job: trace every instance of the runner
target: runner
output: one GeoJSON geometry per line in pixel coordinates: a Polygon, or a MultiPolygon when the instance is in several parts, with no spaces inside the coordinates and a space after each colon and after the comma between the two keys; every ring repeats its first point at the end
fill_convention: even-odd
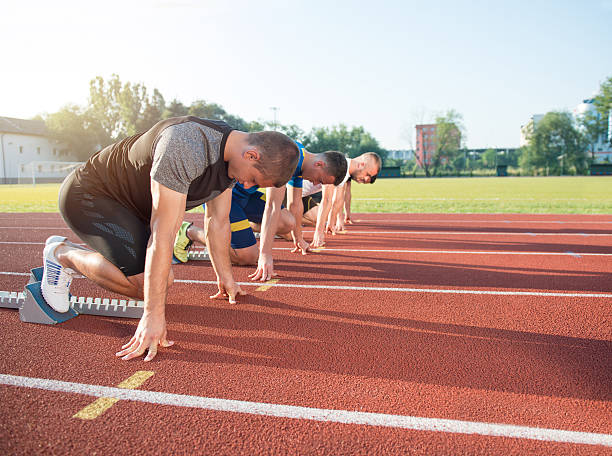
{"type": "Polygon", "coordinates": [[[158,345],[166,347],[172,344],[167,338],[165,311],[167,288],[173,281],[171,262],[173,241],[186,209],[207,203],[205,222],[209,235],[207,241],[218,283],[218,292],[210,298],[226,297],[235,304],[237,295],[244,294],[233,278],[227,247],[230,235],[229,218],[232,185],[237,181],[246,188],[254,186],[282,187],[292,175],[299,157],[298,148],[287,136],[276,132],[247,133],[234,130],[224,122],[187,116],[162,120],[146,132],[122,140],[101,150],[65,179],[60,190],[59,201],[60,212],[68,225],[92,250],[82,250],[62,241],[48,243],[44,250],[44,267],[42,294],[49,305],[57,311],[68,311],[68,293],[73,272],[78,272],[108,290],[139,299],[144,299],[144,312],[134,336],[117,354],[127,360],[141,355],[148,349],[145,361],[155,358],[158,345]]]}
{"type": "MultiPolygon", "coordinates": [[[[303,181],[333,186],[340,183],[346,174],[347,161],[343,155],[338,152],[332,151],[316,154],[309,153],[300,143],[296,142],[300,150],[300,160],[292,178],[288,181],[287,202],[288,210],[282,206],[285,188],[266,189],[266,195],[254,187],[246,189],[239,185],[233,189],[230,219],[232,233],[230,247],[230,259],[236,264],[259,264],[256,272],[250,275],[251,279],[265,281],[274,276],[272,253],[272,246],[274,235],[286,235],[290,233],[294,244],[294,252],[301,252],[304,256],[309,251],[309,245],[303,238],[301,224],[296,225],[295,220],[300,219],[303,212],[301,193],[303,181]],[[254,231],[261,231],[261,242],[258,250],[254,231]]],[[[188,257],[187,250],[193,241],[203,244],[205,239],[205,230],[185,221],[179,231],[175,242],[174,253],[175,257],[184,263],[188,257]]]]}

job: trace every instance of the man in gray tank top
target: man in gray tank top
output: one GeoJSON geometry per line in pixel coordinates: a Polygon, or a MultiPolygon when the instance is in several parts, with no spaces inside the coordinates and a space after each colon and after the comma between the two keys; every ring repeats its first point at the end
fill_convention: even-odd
{"type": "Polygon", "coordinates": [[[234,304],[238,295],[244,294],[233,278],[228,250],[230,234],[229,214],[233,185],[238,182],[245,186],[281,187],[289,180],[298,162],[298,148],[290,138],[278,132],[247,133],[234,130],[224,122],[187,116],[161,121],[145,132],[123,140],[100,150],[63,182],[59,198],[60,211],[67,224],[91,249],[83,249],[59,236],[48,238],[43,254],[45,269],[41,286],[43,297],[51,307],[60,312],[68,310],[68,293],[72,276],[76,271],[108,290],[145,301],[144,312],[134,336],[116,355],[128,360],[148,352],[145,361],[153,360],[159,346],[166,347],[173,344],[167,339],[165,307],[168,286],[172,284],[171,260],[175,235],[182,221],[185,210],[207,202],[205,221],[208,229],[208,247],[218,283],[218,292],[212,298],[227,298],[234,304]]]}

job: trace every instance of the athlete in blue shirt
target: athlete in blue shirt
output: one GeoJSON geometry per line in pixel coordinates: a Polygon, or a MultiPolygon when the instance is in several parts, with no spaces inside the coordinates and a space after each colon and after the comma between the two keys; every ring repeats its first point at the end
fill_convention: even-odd
{"type": "MultiPolygon", "coordinates": [[[[303,238],[300,222],[303,213],[302,192],[302,183],[304,178],[314,183],[336,185],[343,181],[346,174],[347,161],[342,153],[332,151],[316,154],[308,152],[301,143],[296,141],[300,154],[298,164],[294,173],[288,184],[290,188],[287,192],[287,211],[282,204],[285,196],[286,186],[265,188],[265,193],[256,186],[247,186],[236,184],[232,192],[232,202],[230,212],[231,240],[230,257],[234,264],[257,264],[257,270],[249,276],[253,280],[267,281],[275,275],[273,266],[272,247],[275,234],[291,234],[294,244],[294,252],[300,252],[305,255],[308,251],[309,245],[303,238]],[[261,235],[259,250],[257,247],[252,225],[260,225],[261,235]]],[[[175,244],[175,256],[181,260],[186,261],[187,257],[185,250],[189,245],[190,241],[205,242],[205,231],[184,221],[175,244]]]]}

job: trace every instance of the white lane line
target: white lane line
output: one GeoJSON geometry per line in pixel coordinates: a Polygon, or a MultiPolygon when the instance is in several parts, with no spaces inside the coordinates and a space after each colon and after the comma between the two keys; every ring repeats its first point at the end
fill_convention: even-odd
{"type": "MultiPolygon", "coordinates": [[[[352,252],[386,253],[415,254],[461,254],[484,255],[526,255],[549,256],[572,256],[576,257],[583,256],[612,256],[612,253],[581,253],[577,254],[573,252],[533,252],[511,251],[474,251],[452,250],[411,250],[395,249],[391,250],[385,249],[360,249],[326,248],[325,251],[352,252]]],[[[0,241],[0,244],[17,245],[44,245],[44,242],[30,242],[8,241],[0,241]]],[[[272,250],[287,251],[293,250],[292,248],[277,247],[272,250]]],[[[203,251],[203,249],[195,248],[194,251],[203,251]]],[[[84,246],[87,244],[77,244],[84,246]]]]}
{"type": "Polygon", "coordinates": [[[47,227],[49,226],[43,227],[21,226],[0,226],[0,229],[15,229],[22,230],[26,229],[35,230],[55,230],[59,229],[64,230],[70,230],[70,228],[65,226],[61,227],[47,227]]]}
{"type": "MultiPolygon", "coordinates": [[[[362,234],[409,235],[416,234],[439,235],[478,235],[482,236],[491,235],[501,235],[506,236],[510,235],[519,236],[612,236],[612,233],[579,233],[573,232],[569,233],[559,232],[549,232],[545,233],[529,232],[500,232],[478,231],[447,231],[443,230],[435,231],[413,231],[409,230],[403,231],[358,231],[348,230],[346,234],[362,234]]],[[[21,226],[1,227],[0,225],[0,229],[33,230],[71,230],[67,227],[25,227],[21,226]]],[[[303,230],[304,233],[313,233],[315,230],[303,230]]]]}
{"type": "MultiPolygon", "coordinates": [[[[483,290],[449,289],[415,288],[389,287],[366,287],[350,286],[328,285],[317,285],[282,283],[267,283],[270,287],[314,289],[339,290],[362,291],[382,291],[412,293],[464,294],[483,295],[516,296],[560,297],[567,297],[612,298],[612,294],[604,293],[570,293],[548,292],[505,291],[483,290]]],[[[216,281],[197,280],[185,279],[175,279],[174,283],[180,283],[202,285],[217,285],[216,281]]],[[[241,286],[261,286],[262,282],[236,282],[241,286]]],[[[0,272],[0,275],[6,275],[29,276],[29,273],[9,272],[0,272]]],[[[86,277],[77,275],[74,279],[80,279],[86,277]]]]}
{"type": "MultiPolygon", "coordinates": [[[[579,297],[602,298],[612,298],[612,294],[602,293],[566,293],[544,292],[533,292],[478,290],[448,289],[411,288],[375,287],[340,286],[332,285],[308,285],[284,283],[280,283],[270,284],[270,287],[318,289],[361,291],[383,291],[413,293],[430,293],[453,294],[495,295],[506,296],[527,296],[550,297],[579,297]]],[[[174,279],[177,283],[216,285],[217,281],[206,281],[179,279],[174,279]]],[[[244,282],[236,282],[241,286],[258,286],[262,283],[244,282]]]]}
{"type": "Polygon", "coordinates": [[[286,405],[215,398],[133,389],[127,389],[46,379],[0,374],[0,383],[6,385],[85,395],[97,397],[106,397],[160,405],[195,408],[235,413],[327,422],[399,428],[414,430],[515,438],[565,443],[612,446],[612,435],[606,434],[483,422],[463,421],[459,420],[398,415],[305,407],[286,405]]]}
{"type": "Polygon", "coordinates": [[[378,224],[389,223],[406,223],[410,224],[425,223],[442,223],[446,224],[451,223],[488,223],[525,224],[530,223],[539,224],[568,224],[572,225],[591,224],[612,224],[612,221],[603,220],[601,221],[583,221],[561,220],[552,220],[548,221],[544,220],[508,220],[504,219],[492,220],[479,220],[441,219],[437,220],[427,219],[392,219],[360,218],[358,222],[370,222],[378,224]]]}
{"type": "MultiPolygon", "coordinates": [[[[352,252],[390,253],[398,253],[403,254],[407,253],[414,254],[428,254],[432,253],[437,254],[462,254],[485,255],[527,255],[550,256],[572,256],[576,257],[585,256],[612,256],[612,253],[580,253],[579,255],[573,252],[532,252],[510,251],[474,251],[452,250],[410,250],[396,249],[392,250],[376,249],[357,249],[325,248],[325,251],[352,252]]],[[[294,250],[291,248],[273,248],[273,250],[294,250]]]]}
{"type": "MultiPolygon", "coordinates": [[[[463,231],[412,231],[408,230],[404,231],[358,231],[348,230],[346,234],[373,234],[396,235],[412,235],[416,234],[439,235],[472,235],[487,236],[491,235],[516,236],[612,236],[612,233],[570,233],[556,232],[552,233],[522,232],[501,232],[475,231],[471,232],[463,231]]],[[[304,233],[313,233],[315,230],[303,230],[304,233]]]]}
{"type": "MultiPolygon", "coordinates": [[[[274,284],[266,283],[272,288],[276,287],[285,288],[319,289],[334,290],[365,291],[382,291],[412,293],[462,294],[483,295],[516,296],[560,297],[599,298],[612,298],[612,294],[604,293],[575,293],[541,292],[507,291],[481,290],[449,289],[415,288],[387,287],[369,287],[326,285],[314,285],[283,283],[279,282],[274,284]]],[[[180,283],[202,285],[217,285],[216,281],[181,279],[175,279],[174,283],[180,283]]],[[[241,286],[261,286],[262,282],[236,282],[241,286]]],[[[8,275],[29,276],[29,273],[7,272],[0,272],[1,275],[8,275]]],[[[75,279],[85,278],[83,276],[76,276],[75,279]]]]}

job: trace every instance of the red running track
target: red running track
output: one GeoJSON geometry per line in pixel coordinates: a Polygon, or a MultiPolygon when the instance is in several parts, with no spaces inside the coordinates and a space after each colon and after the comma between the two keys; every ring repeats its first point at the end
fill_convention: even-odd
{"type": "MultiPolygon", "coordinates": [[[[468,424],[467,433],[396,428],[387,425],[353,424],[232,412],[122,399],[93,421],[72,417],[96,398],[81,393],[0,384],[0,450],[4,454],[68,453],[177,454],[612,454],[612,446],[551,441],[558,430],[612,439],[612,216],[520,215],[358,214],[347,234],[330,237],[327,250],[303,258],[289,252],[287,242],[277,240],[275,265],[280,275],[277,285],[259,292],[254,285],[243,285],[249,293],[237,306],[207,299],[214,290],[212,269],[206,261],[173,267],[177,281],[168,295],[168,332],[177,344],[160,352],[154,363],[116,361],[113,353],[133,334],[137,321],[84,315],[54,327],[20,323],[17,312],[0,308],[0,374],[30,378],[90,385],[115,386],[141,369],[155,372],[138,390],[259,403],[381,414],[387,416],[453,420],[468,424]],[[478,434],[479,426],[489,423],[543,430],[543,440],[478,434]]],[[[39,266],[44,240],[51,234],[68,233],[57,214],[0,214],[1,290],[20,291],[29,268],[39,266]]],[[[72,291],[77,295],[115,297],[84,279],[76,279],[72,291]]],[[[234,268],[238,280],[246,283],[250,267],[234,268]]]]}

